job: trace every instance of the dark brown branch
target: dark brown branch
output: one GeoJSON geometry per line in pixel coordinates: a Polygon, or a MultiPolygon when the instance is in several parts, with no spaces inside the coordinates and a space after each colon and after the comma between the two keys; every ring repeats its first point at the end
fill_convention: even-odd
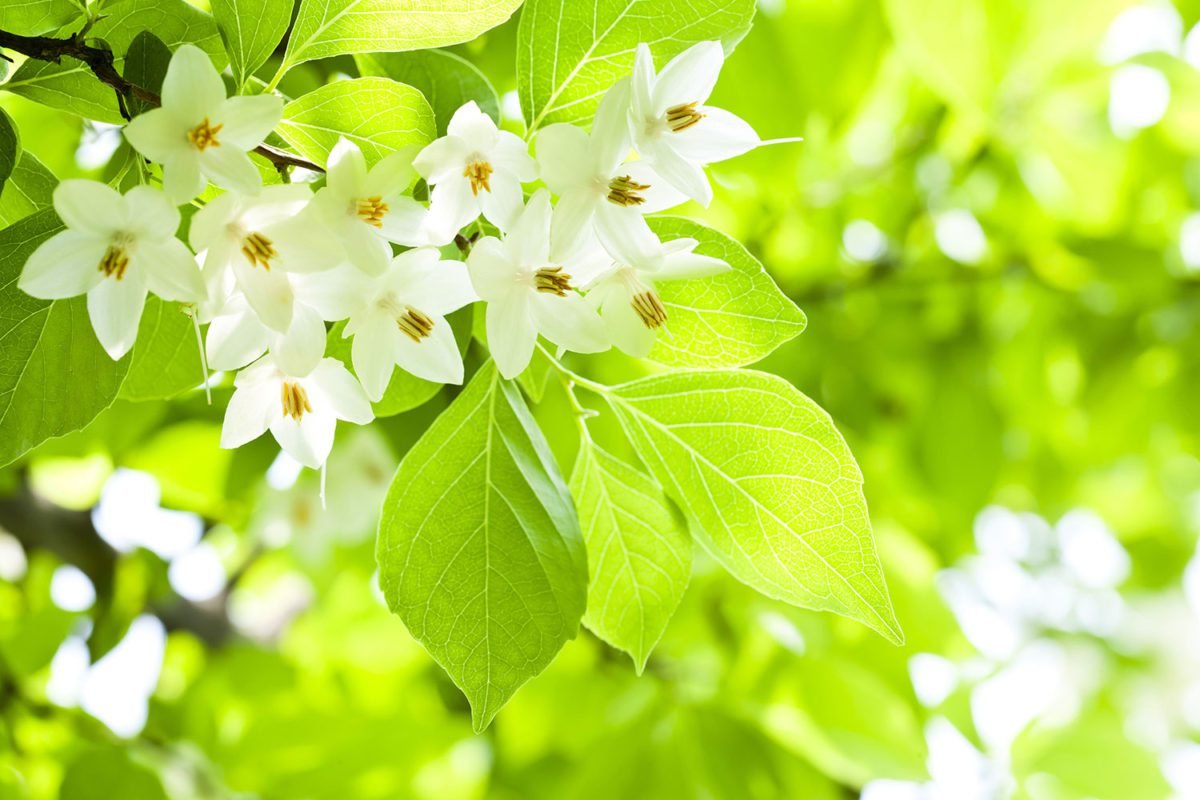
{"type": "MultiPolygon", "coordinates": [[[[109,50],[88,45],[78,36],[65,39],[36,36],[23,36],[0,30],[0,47],[9,49],[36,60],[59,63],[63,57],[73,58],[86,64],[100,81],[112,87],[116,92],[121,114],[127,119],[131,118],[126,105],[129,99],[134,98],[152,106],[161,106],[161,97],[125,79],[115,68],[113,53],[109,50]]],[[[307,160],[266,144],[260,144],[254,151],[271,162],[280,170],[293,166],[319,172],[324,171],[321,167],[307,160]]]]}

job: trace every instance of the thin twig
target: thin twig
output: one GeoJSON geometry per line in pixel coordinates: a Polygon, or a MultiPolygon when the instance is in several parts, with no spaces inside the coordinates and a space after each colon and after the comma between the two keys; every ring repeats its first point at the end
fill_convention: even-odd
{"type": "MultiPolygon", "coordinates": [[[[161,97],[125,79],[115,68],[113,53],[109,50],[85,44],[78,36],[65,39],[37,36],[23,36],[0,30],[0,47],[9,49],[36,60],[59,63],[63,57],[73,58],[86,64],[99,80],[113,88],[116,92],[120,112],[125,119],[131,119],[126,102],[133,97],[154,107],[161,106],[161,97]]],[[[273,163],[280,170],[293,166],[323,173],[323,168],[307,160],[266,144],[260,144],[254,151],[273,163]]]]}

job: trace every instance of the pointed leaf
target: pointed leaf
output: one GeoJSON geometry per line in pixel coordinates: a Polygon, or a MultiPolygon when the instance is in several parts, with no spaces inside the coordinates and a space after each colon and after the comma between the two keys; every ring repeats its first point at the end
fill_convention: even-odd
{"type": "Polygon", "coordinates": [[[250,76],[269,58],[287,31],[295,0],[213,0],[211,4],[213,14],[226,46],[236,87],[241,88],[250,76]]]}
{"type": "Polygon", "coordinates": [[[407,53],[377,53],[356,55],[355,59],[362,75],[386,77],[414,87],[423,93],[433,110],[437,124],[437,136],[445,135],[449,121],[458,108],[472,100],[496,122],[500,122],[499,98],[495,90],[484,74],[468,61],[451,52],[442,50],[426,50],[407,53]]]}
{"type": "Polygon", "coordinates": [[[51,207],[53,190],[57,183],[55,176],[30,152],[23,150],[11,175],[0,193],[0,228],[5,227],[39,210],[51,207]]]}

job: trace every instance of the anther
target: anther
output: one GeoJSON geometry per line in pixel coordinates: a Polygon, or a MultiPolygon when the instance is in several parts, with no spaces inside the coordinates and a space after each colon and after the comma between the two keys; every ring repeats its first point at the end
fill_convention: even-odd
{"type": "Polygon", "coordinates": [[[265,270],[270,270],[270,261],[278,255],[271,241],[259,232],[253,232],[244,237],[241,251],[251,265],[262,266],[265,270]]]}
{"type": "Polygon", "coordinates": [[[397,318],[397,324],[400,330],[413,341],[417,343],[430,336],[434,325],[434,320],[419,310],[408,306],[404,314],[397,318]]]}
{"type": "Polygon", "coordinates": [[[377,228],[382,228],[384,215],[389,211],[389,205],[383,202],[381,196],[374,196],[356,201],[356,215],[366,223],[377,228]]]}
{"type": "Polygon", "coordinates": [[[476,197],[481,189],[490,192],[490,177],[494,170],[489,162],[482,160],[475,160],[468,164],[464,170],[463,175],[469,179],[471,190],[476,197]]]}
{"type": "Polygon", "coordinates": [[[217,138],[217,134],[222,130],[224,124],[211,125],[210,120],[206,117],[201,123],[187,133],[187,137],[191,144],[201,151],[205,150],[208,146],[220,146],[220,142],[217,138]]]}
{"type": "Polygon", "coordinates": [[[113,243],[108,247],[99,264],[99,269],[107,277],[114,277],[118,280],[122,279],[127,269],[130,259],[125,249],[113,243]]]}
{"type": "Polygon", "coordinates": [[[653,330],[662,326],[667,320],[667,312],[656,292],[652,290],[646,290],[631,297],[631,305],[647,328],[653,330]]]}
{"type": "Polygon", "coordinates": [[[650,189],[650,184],[642,184],[632,180],[631,176],[626,175],[613,178],[609,184],[609,192],[607,196],[608,201],[624,207],[642,205],[645,201],[645,197],[640,193],[650,189]]]}
{"type": "Polygon", "coordinates": [[[537,291],[553,294],[561,297],[566,295],[572,288],[570,283],[571,275],[564,272],[561,266],[554,267],[544,267],[538,270],[535,275],[535,284],[537,291]]]}
{"type": "Polygon", "coordinates": [[[668,108],[666,114],[667,123],[672,132],[678,132],[688,129],[702,120],[705,115],[696,110],[697,102],[693,102],[676,105],[668,108]]]}
{"type": "Polygon", "coordinates": [[[286,380],[281,387],[281,403],[284,416],[289,416],[294,420],[299,421],[305,412],[311,413],[312,409],[305,389],[300,384],[286,380]]]}

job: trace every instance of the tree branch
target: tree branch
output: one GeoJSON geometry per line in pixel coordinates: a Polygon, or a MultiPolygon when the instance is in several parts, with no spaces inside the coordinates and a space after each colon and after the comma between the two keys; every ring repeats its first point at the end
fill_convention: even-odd
{"type": "MultiPolygon", "coordinates": [[[[120,112],[124,118],[131,119],[126,102],[131,98],[135,98],[149,105],[161,106],[161,97],[125,79],[115,68],[113,53],[109,50],[85,44],[79,36],[64,39],[36,36],[23,36],[0,30],[0,47],[9,49],[36,60],[59,63],[63,57],[73,58],[86,64],[99,80],[113,88],[117,95],[120,112]]],[[[282,171],[291,165],[318,172],[324,172],[321,167],[305,159],[264,143],[253,150],[271,162],[282,171]]]]}

